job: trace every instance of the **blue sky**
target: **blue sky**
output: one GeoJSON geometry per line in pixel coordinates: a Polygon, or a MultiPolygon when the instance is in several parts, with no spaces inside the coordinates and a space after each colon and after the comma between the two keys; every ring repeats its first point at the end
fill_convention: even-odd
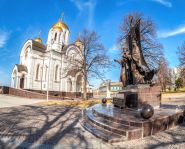
{"type": "MultiPolygon", "coordinates": [[[[156,24],[158,36],[158,41],[163,44],[165,56],[168,60],[171,67],[176,67],[178,64],[178,59],[176,53],[178,45],[179,47],[185,39],[185,15],[184,11],[185,1],[181,0],[1,0],[0,3],[0,85],[10,85],[11,72],[14,64],[19,63],[19,55],[22,46],[26,40],[36,37],[39,31],[42,31],[41,37],[45,43],[47,39],[48,32],[51,26],[59,19],[61,12],[65,12],[64,21],[70,29],[71,34],[70,37],[70,42],[73,42],[77,37],[79,32],[80,32],[85,28],[92,30],[96,30],[101,37],[101,40],[110,56],[114,58],[119,58],[119,52],[116,47],[116,43],[120,32],[119,27],[122,21],[123,16],[130,12],[137,11],[143,12],[147,16],[153,19],[156,24]]],[[[118,65],[107,73],[105,79],[111,79],[114,81],[118,81],[119,77],[120,69],[118,65]]],[[[102,81],[96,80],[91,80],[91,84],[97,85],[102,81]]]]}

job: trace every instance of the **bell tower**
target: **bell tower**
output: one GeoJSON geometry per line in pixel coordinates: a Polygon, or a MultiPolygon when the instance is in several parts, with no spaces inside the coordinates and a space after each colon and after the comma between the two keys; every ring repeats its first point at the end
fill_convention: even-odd
{"type": "Polygon", "coordinates": [[[55,51],[61,52],[61,50],[64,45],[68,45],[69,31],[69,29],[67,25],[62,21],[63,19],[64,13],[62,13],[62,15],[58,22],[54,24],[50,30],[49,29],[49,33],[47,43],[47,50],[57,50],[55,51]]]}

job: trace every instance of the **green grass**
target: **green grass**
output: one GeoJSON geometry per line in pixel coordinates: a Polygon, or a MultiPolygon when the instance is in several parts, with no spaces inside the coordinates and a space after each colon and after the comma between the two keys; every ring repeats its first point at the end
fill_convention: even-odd
{"type": "MultiPolygon", "coordinates": [[[[90,100],[53,100],[46,102],[39,103],[42,105],[46,106],[50,106],[55,105],[64,106],[75,107],[86,108],[91,106],[95,104],[101,104],[101,100],[92,99],[90,100]]],[[[112,100],[107,100],[107,104],[108,104],[112,103],[112,100]]]]}
{"type": "Polygon", "coordinates": [[[174,88],[170,89],[172,90],[167,90],[164,92],[163,93],[163,94],[168,93],[181,93],[185,92],[185,87],[179,89],[176,90],[176,92],[174,88]]]}

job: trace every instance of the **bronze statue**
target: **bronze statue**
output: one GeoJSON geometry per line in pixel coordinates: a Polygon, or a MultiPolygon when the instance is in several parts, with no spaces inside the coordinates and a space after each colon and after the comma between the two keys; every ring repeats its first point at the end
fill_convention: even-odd
{"type": "Polygon", "coordinates": [[[151,83],[151,81],[153,77],[156,72],[155,70],[150,70],[145,60],[142,52],[140,34],[140,19],[137,20],[135,26],[133,23],[133,17],[130,17],[130,30],[128,34],[126,35],[125,40],[125,45],[123,49],[123,53],[122,58],[121,60],[114,60],[117,62],[121,65],[121,71],[120,80],[123,84],[125,86],[133,84],[142,84],[151,83]]]}

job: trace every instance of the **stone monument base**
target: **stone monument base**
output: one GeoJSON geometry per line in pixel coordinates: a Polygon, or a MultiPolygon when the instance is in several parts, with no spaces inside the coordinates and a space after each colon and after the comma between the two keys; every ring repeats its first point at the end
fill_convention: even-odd
{"type": "Polygon", "coordinates": [[[155,109],[154,115],[149,119],[144,119],[140,116],[140,112],[138,110],[128,109],[120,109],[116,107],[111,104],[97,104],[95,105],[90,107],[84,110],[83,109],[81,124],[84,128],[97,137],[102,139],[103,140],[112,143],[117,142],[130,141],[128,140],[140,139],[149,136],[154,135],[158,133],[175,127],[179,124],[183,123],[183,121],[185,117],[183,106],[178,109],[175,109],[176,106],[170,107],[163,105],[158,109],[155,109]]]}
{"type": "Polygon", "coordinates": [[[155,108],[159,107],[161,102],[161,87],[159,86],[141,85],[130,85],[126,87],[125,86],[124,90],[120,91],[116,96],[117,97],[113,97],[113,102],[114,106],[116,106],[122,108],[128,108],[139,109],[145,104],[149,104],[155,108]]]}

